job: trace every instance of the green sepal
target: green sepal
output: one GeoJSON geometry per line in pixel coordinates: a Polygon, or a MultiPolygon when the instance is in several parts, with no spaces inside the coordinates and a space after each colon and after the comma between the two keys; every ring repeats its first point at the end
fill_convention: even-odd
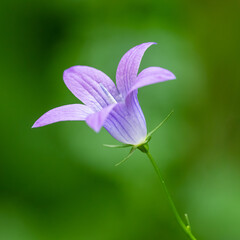
{"type": "Polygon", "coordinates": [[[123,163],[128,159],[130,158],[130,157],[134,152],[137,148],[134,146],[133,146],[130,151],[128,155],[121,161],[118,163],[114,165],[117,166],[118,166],[123,163]]]}
{"type": "Polygon", "coordinates": [[[129,144],[115,145],[113,145],[103,144],[103,146],[111,148],[124,148],[131,147],[134,145],[129,144]]]}
{"type": "MultiPolygon", "coordinates": [[[[148,142],[147,142],[143,144],[139,146],[138,145],[138,149],[144,153],[147,153],[149,149],[148,142]]],[[[150,138],[149,139],[150,141],[150,138]]]]}
{"type": "Polygon", "coordinates": [[[168,119],[172,114],[174,111],[173,109],[165,118],[159,125],[150,132],[148,134],[146,140],[147,138],[148,142],[150,139],[148,140],[148,138],[150,138],[152,134],[156,132],[163,124],[164,122],[168,120],[168,119]]]}

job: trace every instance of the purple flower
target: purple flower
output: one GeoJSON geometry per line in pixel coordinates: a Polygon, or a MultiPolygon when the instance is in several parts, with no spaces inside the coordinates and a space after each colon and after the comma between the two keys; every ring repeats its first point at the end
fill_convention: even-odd
{"type": "Polygon", "coordinates": [[[116,139],[122,143],[134,145],[139,145],[144,142],[147,136],[147,131],[145,119],[137,98],[138,88],[148,85],[169,80],[175,79],[174,74],[167,70],[159,67],[148,67],[138,74],[139,66],[143,55],[147,48],[155,43],[150,42],[138,45],[128,51],[122,58],[118,66],[116,76],[116,86],[110,78],[102,72],[94,68],[85,66],[74,66],[64,71],[63,78],[66,85],[75,96],[85,104],[75,104],[67,105],[52,109],[39,118],[34,124],[33,128],[39,127],[61,121],[85,121],[91,128],[97,132],[103,127],[116,139]]]}

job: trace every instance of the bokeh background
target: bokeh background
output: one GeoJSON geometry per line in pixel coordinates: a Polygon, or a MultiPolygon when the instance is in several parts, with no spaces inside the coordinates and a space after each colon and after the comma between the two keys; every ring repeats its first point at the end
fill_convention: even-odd
{"type": "Polygon", "coordinates": [[[146,87],[139,90],[139,100],[147,121],[148,129],[151,130],[174,108],[174,113],[167,123],[156,133],[150,143],[150,149],[165,177],[170,191],[181,214],[188,213],[193,231],[197,239],[214,240],[240,240],[240,155],[239,74],[240,34],[239,13],[240,5],[238,1],[144,0],[123,0],[119,1],[105,0],[75,0],[41,1],[10,0],[1,2],[0,13],[1,84],[0,91],[1,112],[0,195],[0,239],[5,240],[78,240],[106,240],[187,239],[177,224],[149,160],[142,153],[137,152],[124,164],[118,167],[113,166],[129,153],[127,149],[108,149],[103,147],[102,143],[115,144],[116,142],[104,129],[97,135],[83,122],[63,122],[36,129],[30,129],[36,119],[49,109],[66,104],[79,102],[65,86],[62,79],[63,70],[74,65],[88,65],[101,70],[107,74],[115,81],[115,74],[118,63],[123,54],[132,47],[143,42],[154,41],[158,43],[147,50],[141,64],[141,69],[151,66],[159,66],[169,69],[177,76],[177,80],[146,87]]]}

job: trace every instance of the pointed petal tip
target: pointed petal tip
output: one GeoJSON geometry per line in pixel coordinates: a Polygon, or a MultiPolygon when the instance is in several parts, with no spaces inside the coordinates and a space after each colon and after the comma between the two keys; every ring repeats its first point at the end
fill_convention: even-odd
{"type": "Polygon", "coordinates": [[[41,127],[41,124],[39,124],[38,119],[32,126],[31,128],[36,128],[41,127]]]}
{"type": "Polygon", "coordinates": [[[176,76],[171,72],[169,70],[169,73],[171,73],[171,79],[169,80],[175,80],[176,78],[176,76]]]}
{"type": "Polygon", "coordinates": [[[147,45],[149,47],[152,45],[158,44],[155,42],[145,42],[147,43],[143,43],[139,45],[147,45]]]}
{"type": "Polygon", "coordinates": [[[169,75],[169,76],[167,80],[176,80],[176,76],[173,74],[169,75]]]}
{"type": "Polygon", "coordinates": [[[42,127],[46,125],[48,124],[45,124],[40,121],[39,122],[39,118],[32,126],[31,128],[37,128],[42,127]]]}
{"type": "Polygon", "coordinates": [[[96,133],[99,133],[101,129],[101,127],[88,124],[88,123],[87,121],[88,126],[93,129],[96,133]]]}
{"type": "Polygon", "coordinates": [[[63,75],[63,79],[65,83],[67,79],[68,81],[69,74],[71,74],[76,73],[76,72],[80,67],[84,67],[85,66],[76,65],[74,66],[72,66],[64,70],[63,75]]]}
{"type": "Polygon", "coordinates": [[[89,115],[89,117],[87,117],[85,121],[89,127],[95,131],[97,133],[99,133],[101,129],[102,125],[98,123],[100,122],[96,121],[96,113],[94,114],[89,115]]]}
{"type": "Polygon", "coordinates": [[[155,42],[147,42],[142,44],[152,44],[150,45],[154,44],[158,44],[155,42]]]}
{"type": "Polygon", "coordinates": [[[86,121],[87,125],[97,133],[99,133],[101,129],[101,126],[97,126],[93,124],[92,124],[91,120],[87,119],[86,121]]]}
{"type": "Polygon", "coordinates": [[[65,69],[63,73],[63,80],[66,76],[66,75],[74,71],[74,68],[77,66],[72,66],[72,67],[65,69]]]}
{"type": "Polygon", "coordinates": [[[108,106],[97,112],[90,114],[85,120],[89,127],[92,128],[95,132],[99,132],[103,126],[108,116],[112,110],[117,104],[118,103],[115,104],[115,103],[108,106]]]}

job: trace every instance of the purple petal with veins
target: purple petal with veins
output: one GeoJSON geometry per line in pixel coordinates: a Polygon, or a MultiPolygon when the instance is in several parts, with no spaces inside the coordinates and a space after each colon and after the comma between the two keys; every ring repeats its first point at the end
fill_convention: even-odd
{"type": "Polygon", "coordinates": [[[137,77],[138,72],[141,61],[142,58],[145,52],[151,45],[155,44],[157,43],[151,42],[147,42],[149,43],[144,43],[136,46],[131,49],[126,53],[124,55],[121,59],[118,66],[116,74],[116,80],[117,86],[119,90],[123,97],[125,97],[131,88],[137,77]]]}
{"type": "Polygon", "coordinates": [[[101,128],[104,124],[109,115],[112,110],[117,104],[112,104],[102,109],[102,110],[89,115],[86,119],[86,122],[94,131],[99,132],[101,128]]]}
{"type": "Polygon", "coordinates": [[[138,102],[134,103],[133,101],[130,106],[124,103],[120,103],[115,106],[109,115],[104,124],[105,129],[116,139],[121,142],[128,144],[136,145],[144,141],[146,137],[147,133],[146,127],[145,120],[143,121],[140,117],[139,110],[141,111],[142,110],[138,108],[138,102]]]}
{"type": "Polygon", "coordinates": [[[131,88],[129,92],[131,92],[139,88],[149,85],[157,83],[162,82],[169,80],[172,80],[176,78],[174,75],[174,74],[167,70],[159,67],[150,67],[145,69],[138,75],[138,76],[135,82],[133,83],[131,88]]]}
{"type": "Polygon", "coordinates": [[[43,115],[34,123],[33,128],[40,127],[51,124],[56,122],[65,121],[82,121],[86,119],[89,115],[93,113],[93,110],[86,106],[81,104],[72,104],[70,105],[66,105],[59,107],[53,109],[47,112],[43,115]]]}
{"type": "Polygon", "coordinates": [[[66,85],[73,94],[86,105],[93,109],[93,110],[98,111],[109,105],[108,98],[102,89],[101,85],[105,87],[107,90],[114,98],[119,99],[119,94],[117,89],[115,85],[111,79],[105,74],[99,70],[91,67],[83,66],[74,66],[64,71],[63,78],[66,85]]]}

